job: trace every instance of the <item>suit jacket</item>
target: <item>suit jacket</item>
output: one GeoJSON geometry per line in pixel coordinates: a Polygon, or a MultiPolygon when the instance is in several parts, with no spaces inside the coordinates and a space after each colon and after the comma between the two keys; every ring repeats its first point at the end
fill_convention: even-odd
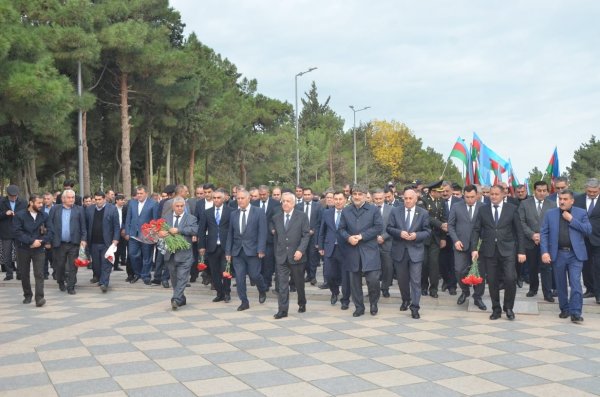
{"type": "Polygon", "coordinates": [[[447,222],[451,208],[458,203],[462,202],[464,200],[463,199],[453,196],[449,197],[450,203],[450,209],[449,211],[447,203],[445,199],[442,199],[442,203],[444,211],[444,221],[447,222]]]}
{"type": "MultiPolygon", "coordinates": [[[[338,249],[344,249],[346,242],[340,238],[337,232],[335,224],[335,214],[336,210],[333,206],[332,208],[328,208],[322,211],[321,223],[318,235],[318,248],[324,250],[325,252],[324,256],[330,258],[333,254],[337,242],[338,249]]],[[[341,213],[340,215],[340,222],[341,220],[341,213]]]]}
{"type": "Polygon", "coordinates": [[[382,234],[383,230],[383,221],[379,209],[375,206],[369,203],[365,203],[359,208],[352,204],[345,207],[342,211],[338,230],[338,234],[346,243],[351,235],[362,235],[362,240],[355,246],[348,244],[344,248],[345,270],[355,272],[360,271],[360,265],[362,265],[362,271],[373,271],[381,269],[381,264],[377,236],[382,234]]]}
{"type": "MultiPolygon", "coordinates": [[[[192,236],[196,236],[198,232],[198,225],[196,217],[188,213],[184,213],[179,221],[178,228],[178,233],[183,236],[190,245],[189,249],[180,250],[173,253],[167,251],[164,255],[164,260],[167,261],[174,257],[175,262],[185,263],[189,263],[193,262],[192,241],[192,236]]],[[[169,224],[173,223],[172,217],[166,220],[169,224]]]]}
{"type": "MultiPolygon", "coordinates": [[[[116,207],[108,202],[105,206],[102,223],[102,227],[103,241],[106,246],[111,245],[113,240],[119,241],[120,232],[118,215],[116,207]]],[[[96,205],[92,205],[86,208],[85,208],[87,224],[87,243],[91,245],[94,216],[96,209],[96,205]]]]}
{"type": "MultiPolygon", "coordinates": [[[[586,211],[578,207],[572,206],[571,211],[573,218],[569,224],[569,234],[574,254],[580,262],[588,259],[585,243],[585,237],[592,233],[592,227],[589,221],[586,211]]],[[[553,208],[547,212],[544,217],[541,229],[541,237],[540,246],[541,254],[548,253],[554,262],[558,256],[559,221],[562,214],[560,208],[553,208]]]]}
{"type": "Polygon", "coordinates": [[[394,206],[384,203],[383,208],[382,214],[383,226],[383,231],[381,235],[384,240],[384,243],[379,245],[380,250],[384,252],[391,252],[392,242],[392,238],[387,231],[387,227],[392,210],[394,206]]]}
{"type": "Polygon", "coordinates": [[[213,253],[217,248],[217,242],[219,239],[221,247],[225,247],[227,242],[231,214],[234,210],[226,204],[222,204],[220,211],[220,221],[218,225],[217,224],[215,216],[216,211],[214,206],[205,211],[199,220],[198,238],[199,242],[198,247],[206,249],[206,253],[213,253]]]}
{"type": "Polygon", "coordinates": [[[481,201],[476,201],[474,205],[472,219],[469,218],[468,207],[465,201],[452,206],[449,216],[448,223],[448,233],[453,242],[461,241],[463,245],[463,251],[469,252],[471,249],[471,235],[478,213],[484,205],[481,201]]]}
{"type": "MultiPolygon", "coordinates": [[[[16,237],[14,237],[13,216],[7,216],[6,213],[7,211],[12,210],[8,197],[7,196],[0,198],[0,239],[12,239],[16,237]]],[[[14,210],[15,214],[19,211],[27,209],[27,202],[19,197],[16,198],[14,210]]]]}
{"type": "MultiPolygon", "coordinates": [[[[309,223],[310,229],[315,235],[318,233],[320,226],[321,207],[319,203],[311,200],[310,205],[310,210],[311,210],[309,219],[309,223]]],[[[306,204],[303,200],[303,202],[295,206],[295,210],[303,212],[306,204]]]]}
{"type": "MultiPolygon", "coordinates": [[[[71,208],[70,227],[70,242],[74,244],[80,244],[81,241],[86,241],[87,237],[87,231],[84,208],[80,206],[75,205],[71,208]]],[[[55,249],[61,245],[62,235],[62,213],[64,208],[63,205],[55,205],[50,211],[47,224],[49,237],[48,239],[51,243],[55,249]]]]}
{"type": "MultiPolygon", "coordinates": [[[[269,197],[267,201],[267,210],[265,214],[267,219],[267,225],[270,225],[273,218],[276,214],[282,211],[280,202],[270,197],[269,197]]],[[[272,233],[268,233],[267,238],[267,244],[274,244],[274,237],[272,233]]],[[[251,205],[261,208],[261,200],[251,202],[251,205]]],[[[270,226],[268,230],[271,230],[270,226]]]]}
{"type": "Polygon", "coordinates": [[[246,256],[257,256],[258,252],[265,253],[267,236],[268,232],[265,212],[251,205],[248,204],[246,218],[246,228],[243,234],[241,233],[240,226],[241,209],[239,208],[233,211],[230,217],[230,221],[225,249],[226,256],[239,256],[242,248],[246,256]]]}
{"type": "MultiPolygon", "coordinates": [[[[597,204],[600,196],[596,198],[594,208],[590,215],[588,212],[588,216],[592,229],[592,233],[586,237],[591,245],[596,247],[600,246],[600,205],[597,204]]],[[[586,202],[587,195],[584,193],[575,197],[575,202],[573,206],[584,209],[587,213],[587,200],[586,202]]]]}
{"type": "Polygon", "coordinates": [[[497,226],[492,213],[492,205],[484,205],[478,212],[471,236],[471,242],[470,246],[472,251],[476,251],[478,246],[479,240],[481,237],[481,244],[479,250],[482,255],[488,257],[494,257],[496,246],[501,256],[508,256],[517,254],[525,254],[524,241],[524,236],[517,208],[514,204],[504,203],[501,212],[497,226]]]}
{"type": "Polygon", "coordinates": [[[546,213],[551,209],[556,207],[555,201],[546,199],[543,200],[541,213],[538,217],[537,206],[537,201],[534,197],[530,197],[521,202],[518,209],[520,219],[525,238],[525,249],[533,249],[536,245],[532,239],[534,233],[540,233],[542,221],[546,213]]]}
{"type": "Polygon", "coordinates": [[[42,251],[44,250],[44,245],[49,242],[47,230],[47,223],[48,215],[42,211],[38,214],[34,220],[27,209],[24,210],[21,210],[15,214],[13,221],[15,232],[15,242],[17,246],[24,247],[31,250],[42,251]],[[42,245],[38,248],[33,249],[29,246],[33,244],[34,240],[42,240],[42,245]]]}
{"type": "Polygon", "coordinates": [[[408,228],[405,221],[405,207],[402,206],[393,208],[386,231],[392,236],[392,246],[391,253],[393,261],[400,262],[403,258],[406,250],[412,262],[422,262],[424,259],[424,243],[429,237],[431,232],[429,214],[425,209],[416,206],[413,208],[414,212],[411,225],[408,228]],[[416,239],[408,241],[400,237],[401,231],[406,231],[410,233],[416,232],[416,239]]]}
{"type": "Polygon", "coordinates": [[[141,234],[141,226],[145,223],[147,223],[154,219],[158,219],[158,203],[149,197],[148,196],[140,214],[138,215],[139,202],[136,200],[130,200],[128,204],[128,209],[125,224],[126,235],[137,237],[141,234]]]}
{"type": "Polygon", "coordinates": [[[518,199],[511,196],[507,196],[504,198],[504,202],[507,203],[509,203],[514,205],[518,207],[519,205],[519,201],[518,199]]]}
{"type": "Polygon", "coordinates": [[[294,264],[298,264],[305,263],[307,259],[307,248],[310,240],[309,227],[309,221],[307,215],[301,211],[294,210],[289,220],[287,230],[284,226],[285,218],[285,213],[281,211],[274,215],[271,221],[269,229],[274,231],[273,235],[274,239],[274,248],[275,260],[277,264],[283,264],[287,263],[294,264]],[[294,255],[296,251],[302,252],[302,258],[298,261],[294,261],[294,255]]]}

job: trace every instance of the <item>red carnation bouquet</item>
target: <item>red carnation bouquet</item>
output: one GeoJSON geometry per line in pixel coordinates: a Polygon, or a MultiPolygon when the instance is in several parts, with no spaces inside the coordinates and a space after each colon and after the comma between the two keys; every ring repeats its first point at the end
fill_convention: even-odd
{"type": "Polygon", "coordinates": [[[232,279],[231,268],[231,262],[227,260],[225,270],[222,274],[222,277],[226,279],[232,279]]]}
{"type": "Polygon", "coordinates": [[[473,261],[471,265],[468,273],[465,277],[461,279],[462,284],[470,285],[474,286],[482,283],[483,282],[483,278],[481,277],[479,272],[478,261],[473,261]]]}
{"type": "Polygon", "coordinates": [[[74,261],[75,266],[78,267],[87,267],[90,262],[86,253],[84,247],[80,247],[78,256],[74,261]]]}
{"type": "Polygon", "coordinates": [[[141,230],[144,240],[139,240],[145,243],[157,244],[157,248],[163,255],[167,252],[174,253],[178,251],[191,248],[191,244],[180,234],[174,234],[176,235],[169,234],[164,238],[159,237],[159,231],[168,231],[172,227],[165,221],[167,220],[161,218],[161,219],[151,221],[142,225],[141,230]]]}
{"type": "Polygon", "coordinates": [[[204,261],[204,256],[201,256],[199,262],[197,263],[197,267],[198,271],[202,272],[203,271],[207,269],[207,266],[204,261]]]}

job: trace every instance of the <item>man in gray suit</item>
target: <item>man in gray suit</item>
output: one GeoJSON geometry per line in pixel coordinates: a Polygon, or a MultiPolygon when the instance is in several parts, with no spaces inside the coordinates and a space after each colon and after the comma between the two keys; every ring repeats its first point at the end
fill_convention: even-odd
{"type": "Polygon", "coordinates": [[[416,191],[407,188],[404,193],[404,204],[393,209],[387,227],[387,231],[393,239],[391,252],[402,298],[401,311],[405,311],[410,307],[412,318],[416,319],[420,318],[421,276],[422,265],[425,254],[425,241],[431,234],[429,215],[425,209],[415,206],[418,198],[416,191]]]}
{"type": "Polygon", "coordinates": [[[370,314],[375,316],[378,312],[377,304],[380,294],[380,287],[381,261],[376,237],[383,233],[383,222],[380,212],[374,205],[366,202],[367,188],[361,185],[354,185],[352,192],[352,203],[343,209],[337,234],[348,243],[344,251],[346,270],[350,271],[350,284],[352,299],[356,308],[352,316],[358,317],[364,314],[365,310],[362,287],[362,275],[364,274],[367,283],[370,305],[370,314]]]}
{"type": "Polygon", "coordinates": [[[534,196],[522,201],[518,210],[521,223],[525,236],[525,249],[527,260],[530,266],[529,281],[530,283],[527,297],[532,297],[538,294],[539,282],[538,272],[541,274],[541,281],[544,300],[548,302],[555,302],[552,293],[552,265],[542,263],[541,259],[540,246],[541,237],[540,232],[544,216],[549,209],[556,208],[556,201],[547,199],[548,193],[548,186],[546,182],[542,181],[537,181],[534,185],[534,196]]]}
{"type": "Polygon", "coordinates": [[[78,268],[73,264],[78,255],[80,247],[85,247],[87,235],[85,215],[84,208],[75,204],[75,191],[67,189],[62,193],[61,205],[55,205],[50,211],[47,224],[48,228],[48,238],[53,248],[53,262],[57,275],[57,282],[61,291],[67,290],[68,294],[75,295],[75,285],[77,281],[76,277],[78,268]],[[67,284],[65,288],[65,280],[67,284]]]}
{"type": "Polygon", "coordinates": [[[385,203],[385,195],[383,189],[377,189],[372,192],[373,202],[380,212],[383,222],[383,232],[376,238],[379,245],[382,271],[381,290],[383,297],[388,298],[390,297],[389,288],[391,285],[394,271],[393,267],[393,263],[391,255],[392,238],[388,233],[386,229],[393,206],[385,203]]]}
{"type": "Polygon", "coordinates": [[[172,216],[165,220],[173,226],[167,231],[160,231],[159,236],[164,238],[170,235],[182,235],[190,244],[190,248],[177,251],[174,253],[167,251],[164,255],[164,260],[169,270],[172,282],[173,294],[171,301],[172,310],[177,310],[177,308],[186,304],[186,298],[184,294],[193,261],[193,256],[191,244],[196,241],[198,226],[196,217],[184,211],[185,207],[185,199],[181,197],[175,197],[172,202],[172,216]]]}
{"type": "Polygon", "coordinates": [[[289,306],[289,289],[290,273],[297,290],[299,307],[298,312],[303,314],[306,310],[306,298],[303,278],[306,259],[305,253],[310,239],[310,229],[308,217],[305,213],[294,209],[295,205],[295,196],[291,193],[287,192],[282,195],[281,204],[283,211],[278,212],[273,216],[269,227],[274,237],[274,253],[277,271],[279,289],[278,296],[278,311],[274,316],[275,320],[287,317],[289,306]]]}
{"type": "MultiPolygon", "coordinates": [[[[472,263],[470,244],[471,242],[471,235],[475,220],[479,210],[484,204],[480,201],[476,186],[472,185],[467,185],[464,189],[463,202],[457,203],[451,207],[448,222],[448,232],[453,242],[455,271],[457,280],[462,292],[457,301],[457,305],[462,305],[470,295],[470,286],[462,283],[461,279],[466,276],[472,263]]],[[[473,300],[476,306],[481,310],[486,310],[487,308],[482,299],[485,288],[485,282],[474,286],[473,300]]],[[[485,270],[480,263],[479,268],[481,277],[485,280],[485,270]]]]}

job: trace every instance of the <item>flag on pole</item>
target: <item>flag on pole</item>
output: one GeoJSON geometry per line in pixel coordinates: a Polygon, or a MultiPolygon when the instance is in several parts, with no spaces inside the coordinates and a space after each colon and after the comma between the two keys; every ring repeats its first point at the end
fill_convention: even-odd
{"type": "Polygon", "coordinates": [[[519,184],[518,180],[514,174],[514,170],[512,166],[511,160],[509,158],[508,163],[507,173],[508,175],[508,186],[511,193],[513,195],[516,189],[516,188],[519,184]]]}
{"type": "Polygon", "coordinates": [[[463,139],[459,137],[458,138],[451,151],[449,158],[453,157],[457,159],[463,163],[466,169],[465,174],[465,184],[472,184],[469,170],[471,161],[470,160],[470,153],[463,139]]]}
{"type": "Polygon", "coordinates": [[[560,176],[559,166],[559,162],[557,150],[557,147],[555,147],[554,151],[549,161],[548,165],[546,169],[546,174],[550,176],[551,178],[551,193],[555,192],[555,187],[554,187],[556,179],[560,176]]]}

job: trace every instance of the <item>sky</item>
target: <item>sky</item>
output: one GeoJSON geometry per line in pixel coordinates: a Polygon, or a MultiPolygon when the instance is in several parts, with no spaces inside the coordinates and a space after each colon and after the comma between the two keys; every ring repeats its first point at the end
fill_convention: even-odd
{"type": "Polygon", "coordinates": [[[245,77],[257,79],[259,93],[295,104],[294,75],[314,66],[318,69],[298,78],[298,97],[302,97],[315,80],[321,102],[330,96],[330,107],[346,121],[345,128],[352,128],[353,113],[349,106],[372,108],[356,113],[357,124],[371,120],[394,120],[405,123],[424,144],[447,156],[459,136],[469,144],[475,131],[485,144],[512,163],[518,179],[522,181],[533,167],[545,169],[556,145],[562,173],[572,162],[574,152],[593,135],[600,136],[600,4],[594,0],[558,1],[548,0],[506,1],[444,0],[429,1],[383,0],[371,1],[347,0],[170,0],[171,6],[180,12],[188,34],[195,31],[199,40],[233,62],[245,77]]]}

